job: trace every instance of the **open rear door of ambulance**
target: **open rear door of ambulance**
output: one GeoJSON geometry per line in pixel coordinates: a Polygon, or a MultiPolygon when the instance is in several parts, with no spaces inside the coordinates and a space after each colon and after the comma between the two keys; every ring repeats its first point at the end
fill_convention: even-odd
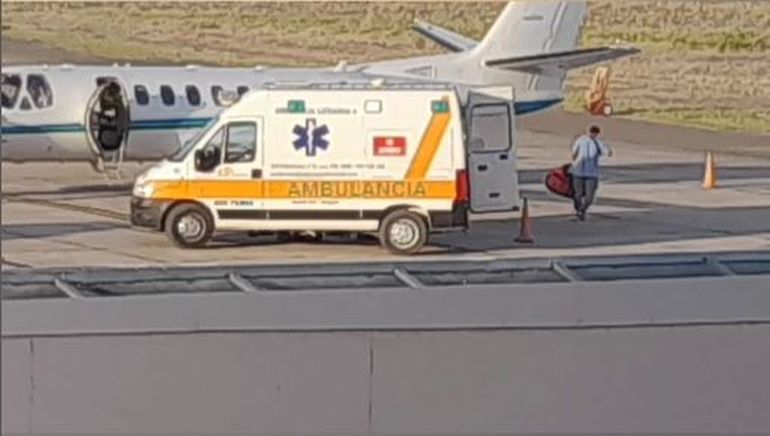
{"type": "Polygon", "coordinates": [[[468,168],[470,191],[470,209],[474,213],[500,212],[518,210],[520,201],[516,163],[514,99],[513,89],[508,87],[471,91],[469,91],[466,108],[468,168]]]}

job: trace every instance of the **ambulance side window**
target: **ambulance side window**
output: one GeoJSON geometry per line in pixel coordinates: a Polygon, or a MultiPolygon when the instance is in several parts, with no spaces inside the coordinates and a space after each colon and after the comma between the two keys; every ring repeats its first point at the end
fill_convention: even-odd
{"type": "Polygon", "coordinates": [[[511,147],[510,126],[510,117],[508,105],[502,104],[487,104],[473,107],[471,113],[471,130],[468,142],[472,152],[481,152],[502,151],[507,150],[511,147]]]}
{"type": "Polygon", "coordinates": [[[195,153],[195,166],[197,171],[207,172],[211,171],[219,165],[221,161],[222,149],[225,136],[225,128],[223,127],[218,130],[209,140],[206,145],[195,153]]]}
{"type": "Polygon", "coordinates": [[[205,149],[212,149],[217,148],[221,149],[224,142],[225,132],[225,128],[220,128],[209,140],[204,148],[205,149]]]}
{"type": "Polygon", "coordinates": [[[225,158],[225,163],[237,163],[252,162],[256,154],[256,141],[257,133],[256,124],[251,122],[235,122],[228,125],[227,144],[225,158]]]}

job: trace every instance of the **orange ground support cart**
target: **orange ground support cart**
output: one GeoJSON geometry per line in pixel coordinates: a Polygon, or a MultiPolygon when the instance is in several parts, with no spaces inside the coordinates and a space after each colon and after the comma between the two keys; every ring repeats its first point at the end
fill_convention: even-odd
{"type": "Polygon", "coordinates": [[[590,114],[597,115],[609,116],[613,113],[613,108],[610,96],[608,91],[610,78],[610,68],[606,66],[602,66],[597,68],[593,77],[589,90],[585,92],[585,108],[590,114]]]}

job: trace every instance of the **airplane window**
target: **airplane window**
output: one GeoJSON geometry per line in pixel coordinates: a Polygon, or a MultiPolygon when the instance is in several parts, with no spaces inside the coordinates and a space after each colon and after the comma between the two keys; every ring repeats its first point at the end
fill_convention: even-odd
{"type": "Polygon", "coordinates": [[[32,107],[31,102],[30,104],[29,98],[25,96],[25,97],[22,98],[19,108],[22,110],[30,110],[32,107]]]}
{"type": "Polygon", "coordinates": [[[188,102],[192,106],[199,106],[201,102],[201,99],[199,91],[197,87],[193,85],[187,85],[185,89],[188,102]]]}
{"type": "Polygon", "coordinates": [[[160,88],[161,99],[166,106],[173,106],[175,103],[175,95],[173,90],[170,86],[166,85],[162,85],[160,88]]]}
{"type": "Polygon", "coordinates": [[[29,74],[27,77],[27,91],[34,104],[37,108],[43,108],[50,107],[53,103],[53,97],[51,88],[44,76],[39,74],[29,74]]]}
{"type": "Polygon", "coordinates": [[[237,92],[240,98],[242,96],[249,91],[249,87],[244,85],[240,86],[238,86],[237,91],[237,92]]]}
{"type": "Polygon", "coordinates": [[[135,99],[138,105],[144,106],[149,104],[149,95],[148,91],[146,87],[142,85],[135,85],[134,89],[135,95],[135,99]]]}
{"type": "Polygon", "coordinates": [[[215,105],[219,106],[223,106],[222,102],[220,98],[220,94],[223,90],[224,89],[220,86],[216,85],[211,87],[211,93],[213,101],[214,101],[215,105]]]}
{"type": "Polygon", "coordinates": [[[12,75],[2,74],[1,92],[2,96],[2,108],[10,109],[15,106],[18,99],[21,86],[21,77],[18,75],[12,75]]]}
{"type": "Polygon", "coordinates": [[[253,161],[256,153],[256,124],[247,122],[229,123],[228,130],[228,136],[225,162],[230,163],[249,162],[253,161]]]}

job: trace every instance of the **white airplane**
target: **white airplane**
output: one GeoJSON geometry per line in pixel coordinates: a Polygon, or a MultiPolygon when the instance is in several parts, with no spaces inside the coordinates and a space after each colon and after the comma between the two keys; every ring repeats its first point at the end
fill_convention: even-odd
{"type": "Polygon", "coordinates": [[[413,29],[453,52],[446,54],[326,68],[249,68],[100,66],[4,66],[2,73],[2,159],[8,161],[90,161],[96,170],[116,169],[123,160],[157,160],[172,153],[218,116],[234,95],[243,95],[248,90],[273,84],[310,83],[369,82],[373,80],[452,83],[462,89],[496,86],[513,86],[516,93],[515,111],[517,115],[535,113],[558,104],[563,100],[563,84],[568,70],[637,53],[638,49],[630,47],[576,48],[586,9],[586,1],[563,1],[559,2],[510,2],[482,40],[478,42],[437,26],[418,21],[413,29]]]}

